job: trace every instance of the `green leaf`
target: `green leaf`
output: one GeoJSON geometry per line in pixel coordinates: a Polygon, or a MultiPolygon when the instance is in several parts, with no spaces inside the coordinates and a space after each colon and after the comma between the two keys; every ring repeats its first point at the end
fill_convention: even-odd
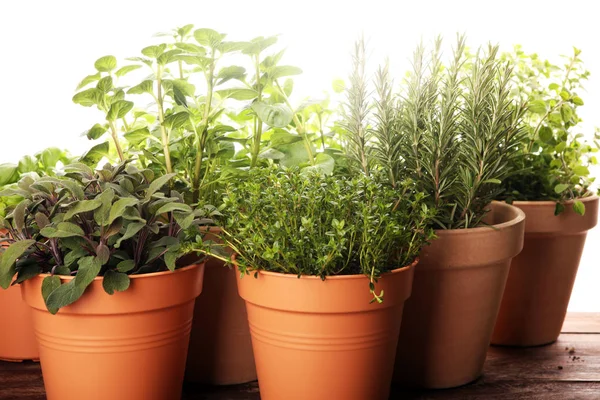
{"type": "Polygon", "coordinates": [[[48,238],[63,238],[77,236],[84,236],[85,234],[81,227],[72,223],[68,222],[61,222],[57,224],[56,228],[49,226],[41,229],[40,233],[44,236],[48,238]]]}
{"type": "Polygon", "coordinates": [[[574,96],[572,99],[572,102],[576,105],[580,106],[584,105],[584,104],[583,100],[579,97],[578,96],[574,96]]]}
{"type": "Polygon", "coordinates": [[[558,194],[559,194],[563,192],[568,189],[568,185],[566,184],[557,184],[554,188],[555,192],[558,194]]]}
{"type": "Polygon", "coordinates": [[[271,46],[277,42],[277,37],[275,36],[268,37],[266,38],[261,36],[254,39],[249,42],[245,43],[242,49],[242,54],[253,55],[258,55],[267,48],[271,46]]]}
{"type": "Polygon", "coordinates": [[[107,131],[106,127],[98,123],[96,123],[91,129],[86,132],[86,134],[87,138],[91,140],[95,140],[99,138],[107,131]]]}
{"type": "Polygon", "coordinates": [[[182,111],[174,114],[169,115],[165,117],[163,125],[169,129],[177,129],[181,127],[186,124],[189,120],[189,115],[186,111],[182,111]]]}
{"type": "Polygon", "coordinates": [[[168,252],[164,254],[164,258],[165,264],[170,271],[174,271],[176,268],[176,262],[178,258],[178,253],[176,252],[168,252]]]}
{"type": "Polygon", "coordinates": [[[564,122],[569,122],[572,120],[573,114],[573,109],[567,104],[562,104],[560,112],[561,112],[561,116],[564,122]]]}
{"type": "Polygon", "coordinates": [[[216,77],[219,81],[218,80],[217,86],[232,79],[237,79],[239,80],[244,78],[246,74],[246,70],[244,67],[236,66],[229,66],[221,69],[218,73],[216,77]]]}
{"type": "Polygon", "coordinates": [[[103,157],[108,156],[109,152],[109,142],[107,141],[94,146],[81,156],[79,160],[84,163],[87,163],[93,165],[98,163],[103,157]]]}
{"type": "Polygon", "coordinates": [[[303,173],[310,171],[318,171],[324,174],[331,174],[333,173],[335,161],[330,155],[323,153],[318,153],[315,158],[315,165],[307,167],[302,170],[303,173]]]}
{"type": "Polygon", "coordinates": [[[108,93],[113,87],[113,80],[111,76],[106,76],[99,80],[97,85],[96,88],[100,90],[104,93],[108,93]]]}
{"type": "Polygon", "coordinates": [[[553,138],[553,133],[552,129],[546,126],[543,126],[539,131],[539,137],[541,141],[545,143],[549,143],[553,138]]]}
{"type": "Polygon", "coordinates": [[[556,83],[553,83],[549,84],[548,88],[551,90],[555,90],[559,88],[559,85],[556,83]]]}
{"type": "Polygon", "coordinates": [[[106,264],[109,261],[110,257],[110,250],[107,245],[101,243],[95,248],[97,258],[102,265],[106,264]]]}
{"type": "Polygon", "coordinates": [[[129,260],[124,260],[118,263],[116,269],[120,272],[124,272],[122,273],[128,272],[134,269],[135,268],[135,264],[134,260],[128,259],[129,260]]]}
{"type": "Polygon", "coordinates": [[[124,76],[130,72],[131,72],[140,68],[141,68],[141,65],[130,65],[122,67],[115,72],[116,77],[120,77],[124,76]]]}
{"type": "Polygon", "coordinates": [[[192,211],[191,207],[186,204],[173,202],[169,202],[158,209],[156,212],[157,215],[174,211],[181,211],[191,213],[192,211]]]}
{"type": "Polygon", "coordinates": [[[202,47],[192,43],[175,43],[175,47],[176,47],[187,52],[192,54],[204,56],[206,54],[206,50],[202,47]]]}
{"type": "Polygon", "coordinates": [[[127,290],[130,285],[130,279],[128,275],[120,272],[116,272],[112,270],[107,270],[103,278],[103,287],[106,293],[113,295],[115,291],[121,292],[127,290]]]}
{"type": "Polygon", "coordinates": [[[555,208],[554,215],[557,216],[561,214],[565,209],[564,205],[562,204],[557,202],[555,206],[555,208]]]}
{"type": "MultiPolygon", "coordinates": [[[[55,275],[51,276],[46,276],[42,282],[42,296],[46,304],[47,300],[50,294],[61,286],[61,281],[59,277],[55,275]]],[[[54,314],[57,312],[55,311],[52,313],[54,314]]]]}
{"type": "Polygon", "coordinates": [[[101,201],[101,206],[94,211],[94,219],[97,224],[101,226],[105,226],[108,225],[107,221],[108,221],[110,214],[111,207],[114,196],[114,191],[109,188],[101,193],[96,199],[101,201]]]}
{"type": "Polygon", "coordinates": [[[144,141],[149,139],[157,142],[161,142],[157,138],[151,135],[147,127],[137,129],[126,133],[122,136],[131,144],[137,146],[144,141]]]}
{"type": "Polygon", "coordinates": [[[89,254],[88,253],[83,247],[79,247],[75,249],[66,254],[63,260],[65,266],[70,266],[85,256],[89,254]]]}
{"type": "Polygon", "coordinates": [[[10,286],[12,279],[16,272],[15,265],[16,260],[20,258],[36,241],[29,239],[27,240],[17,241],[12,244],[2,253],[0,253],[0,287],[6,289],[10,286]]]}
{"type": "Polygon", "coordinates": [[[545,114],[547,110],[546,107],[546,103],[542,100],[534,100],[529,103],[528,108],[532,113],[541,114],[541,115],[545,114]]]}
{"type": "Polygon", "coordinates": [[[573,168],[573,170],[574,173],[579,176],[586,176],[590,175],[590,171],[589,171],[588,167],[580,165],[577,166],[573,168]]]}
{"type": "Polygon", "coordinates": [[[111,55],[110,55],[99,58],[94,65],[96,69],[100,72],[109,72],[116,68],[117,64],[117,61],[115,57],[111,55]]]}
{"type": "Polygon", "coordinates": [[[101,75],[98,71],[98,73],[91,75],[86,76],[81,82],[77,85],[76,90],[77,91],[91,83],[97,81],[101,78],[101,75]]]}
{"type": "Polygon", "coordinates": [[[13,211],[12,215],[13,217],[13,223],[17,230],[17,231],[22,232],[25,227],[25,212],[27,208],[31,203],[31,200],[25,199],[19,202],[13,211]]]}
{"type": "Polygon", "coordinates": [[[157,58],[157,63],[163,66],[168,64],[177,60],[177,56],[183,52],[179,49],[174,49],[166,51],[157,58]]]}
{"type": "Polygon", "coordinates": [[[15,284],[21,283],[38,275],[43,272],[41,268],[37,262],[34,262],[20,267],[15,282],[15,284]]]}
{"type": "Polygon", "coordinates": [[[105,225],[111,224],[114,220],[118,218],[123,216],[124,212],[127,207],[131,207],[136,205],[140,202],[138,199],[129,197],[130,198],[122,198],[113,203],[110,211],[108,220],[105,225]]]}
{"type": "Polygon", "coordinates": [[[302,74],[302,69],[294,66],[276,66],[271,70],[269,75],[273,79],[277,79],[283,77],[297,75],[302,74]]]}
{"type": "Polygon", "coordinates": [[[54,274],[57,275],[70,276],[71,274],[71,269],[65,266],[57,266],[54,270],[54,274]]]}
{"type": "Polygon", "coordinates": [[[88,107],[95,105],[102,105],[103,101],[104,93],[97,88],[91,88],[77,93],[73,96],[72,101],[77,104],[79,104],[83,106],[88,107]]]}
{"type": "Polygon", "coordinates": [[[3,186],[12,183],[16,182],[19,178],[18,169],[17,165],[4,163],[6,164],[0,164],[0,186],[3,186]]]}
{"type": "Polygon", "coordinates": [[[217,48],[221,43],[225,37],[225,35],[221,34],[214,30],[206,28],[201,28],[194,31],[194,37],[199,44],[213,48],[217,48]]]}
{"type": "Polygon", "coordinates": [[[39,229],[41,229],[50,224],[50,221],[46,215],[40,212],[37,212],[34,218],[39,229]]]}
{"type": "Polygon", "coordinates": [[[173,178],[176,174],[172,173],[170,174],[166,174],[158,178],[151,182],[147,190],[146,189],[146,193],[144,201],[149,201],[152,197],[153,194],[161,188],[173,178]]]}
{"type": "Polygon", "coordinates": [[[127,92],[129,94],[142,94],[147,93],[152,94],[154,90],[153,81],[151,80],[144,80],[139,84],[130,88],[127,92]]]}
{"type": "Polygon", "coordinates": [[[133,107],[134,103],[129,101],[123,100],[119,100],[112,104],[106,117],[107,121],[114,121],[118,119],[123,118],[133,107]]]}
{"type": "Polygon", "coordinates": [[[555,152],[559,153],[563,152],[566,148],[566,142],[562,141],[555,146],[555,152]]]}
{"type": "Polygon", "coordinates": [[[70,304],[78,300],[83,294],[85,290],[98,274],[100,272],[102,265],[96,257],[88,256],[79,260],[79,267],[75,278],[51,292],[46,301],[46,305],[49,311],[54,314],[61,308],[70,304]]]}
{"type": "Polygon", "coordinates": [[[293,113],[291,109],[284,104],[278,104],[270,105],[260,101],[256,101],[252,103],[252,108],[263,122],[270,126],[281,128],[288,126],[291,122],[293,118],[293,113]]]}
{"type": "Polygon", "coordinates": [[[567,91],[563,90],[560,93],[561,98],[564,100],[568,100],[570,96],[570,95],[567,91]]]}
{"type": "Polygon", "coordinates": [[[140,222],[132,222],[127,225],[127,226],[126,230],[122,237],[121,237],[116,241],[114,246],[115,248],[119,248],[122,242],[131,238],[135,236],[140,230],[146,226],[146,223],[140,222]]]}
{"type": "Polygon", "coordinates": [[[232,89],[219,90],[215,92],[222,98],[230,98],[241,101],[254,99],[258,97],[258,92],[252,89],[242,88],[230,88],[232,89]]]}
{"type": "Polygon", "coordinates": [[[573,208],[574,212],[581,216],[584,216],[585,214],[585,205],[579,200],[575,200],[573,204],[573,208]]]}
{"type": "Polygon", "coordinates": [[[162,44],[158,45],[152,46],[145,47],[145,48],[141,50],[141,53],[146,56],[149,57],[156,59],[164,52],[166,48],[166,44],[162,44]]]}
{"type": "Polygon", "coordinates": [[[185,230],[189,228],[193,222],[195,217],[194,214],[190,213],[191,214],[174,213],[174,216],[176,221],[179,225],[181,228],[185,230]]]}
{"type": "Polygon", "coordinates": [[[345,81],[342,79],[336,78],[338,79],[334,79],[332,83],[332,87],[335,93],[339,94],[344,92],[345,90],[345,81]]]}
{"type": "Polygon", "coordinates": [[[80,213],[93,211],[102,205],[102,202],[98,199],[94,199],[92,200],[82,200],[78,201],[65,213],[64,220],[66,221],[70,219],[74,216],[80,213]]]}

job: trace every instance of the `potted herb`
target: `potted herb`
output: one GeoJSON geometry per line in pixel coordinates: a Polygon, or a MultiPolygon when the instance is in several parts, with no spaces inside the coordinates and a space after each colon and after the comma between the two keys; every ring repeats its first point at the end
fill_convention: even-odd
{"type": "MultiPolygon", "coordinates": [[[[13,285],[8,290],[0,291],[0,314],[3,318],[3,327],[0,331],[0,359],[12,361],[37,360],[39,356],[37,343],[35,339],[31,318],[31,311],[22,299],[19,285],[13,285]]],[[[17,164],[0,164],[0,190],[6,190],[9,195],[0,197],[0,217],[6,217],[6,209],[11,209],[23,199],[20,194],[21,190],[17,184],[21,177],[25,175],[41,176],[46,175],[55,175],[55,168],[58,163],[67,164],[71,162],[71,158],[66,151],[55,148],[48,148],[32,156],[23,156],[17,164]]],[[[0,246],[6,247],[6,242],[2,240],[8,232],[4,229],[0,229],[0,246]]]]}
{"type": "Polygon", "coordinates": [[[530,101],[525,121],[528,134],[519,146],[522,157],[516,159],[513,168],[519,172],[503,182],[504,192],[499,196],[525,212],[526,220],[524,249],[513,261],[492,341],[495,345],[534,346],[552,343],[557,339],[562,327],[587,234],[597,224],[599,199],[589,190],[594,178],[590,176],[590,167],[597,163],[597,156],[600,146],[600,134],[596,133],[594,142],[585,142],[580,129],[578,111],[583,104],[581,97],[584,82],[590,73],[584,69],[578,48],[563,66],[555,65],[534,55],[527,55],[519,46],[513,53],[506,56],[516,64],[515,81],[519,95],[530,101]]]}
{"type": "MultiPolygon", "coordinates": [[[[413,270],[420,247],[431,237],[426,226],[431,216],[420,194],[412,194],[409,181],[402,184],[403,191],[392,191],[379,176],[358,175],[349,178],[322,174],[318,172],[273,167],[251,170],[245,181],[227,186],[225,201],[228,218],[223,233],[225,244],[235,251],[233,262],[237,271],[239,293],[246,302],[262,399],[309,398],[354,399],[388,399],[403,304],[410,294],[413,270]]],[[[228,256],[219,256],[226,262],[228,256]]]]}
{"type": "Polygon", "coordinates": [[[180,193],[163,189],[174,175],[155,176],[150,170],[140,170],[125,162],[113,167],[107,164],[95,173],[84,164],[76,163],[64,168],[69,177],[23,178],[19,184],[25,198],[0,222],[10,233],[9,245],[0,256],[0,286],[7,288],[13,279],[22,286],[23,297],[32,309],[47,397],[52,399],[110,398],[120,392],[120,397],[152,399],[180,398],[194,301],[202,289],[203,264],[176,269],[176,261],[189,247],[186,242],[196,237],[197,227],[207,210],[194,209],[183,203],[180,193]],[[129,373],[134,370],[146,379],[136,381],[129,373]],[[68,371],[69,380],[64,378],[64,371],[68,371]]]}
{"type": "Polygon", "coordinates": [[[394,382],[433,388],[455,387],[468,383],[481,375],[487,351],[512,258],[521,251],[525,216],[520,210],[507,204],[491,202],[501,190],[500,182],[510,174],[511,160],[517,156],[517,146],[523,135],[520,125],[524,107],[509,98],[512,66],[498,61],[497,47],[491,46],[485,51],[479,51],[471,65],[464,65],[464,38],[459,38],[450,66],[443,68],[441,60],[441,40],[437,40],[429,57],[422,45],[414,52],[413,69],[398,98],[394,94],[388,67],[381,67],[376,74],[375,89],[377,99],[372,110],[369,106],[369,88],[365,73],[364,43],[358,42],[342,126],[347,131],[346,150],[355,167],[366,172],[379,167],[386,173],[393,188],[406,179],[413,180],[417,191],[426,193],[425,205],[437,211],[432,223],[437,238],[422,250],[415,272],[412,296],[406,303],[396,359],[394,382]]]}

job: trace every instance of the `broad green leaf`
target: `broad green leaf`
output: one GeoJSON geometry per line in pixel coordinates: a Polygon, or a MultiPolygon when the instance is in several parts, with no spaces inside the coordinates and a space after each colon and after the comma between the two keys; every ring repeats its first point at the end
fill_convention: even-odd
{"type": "Polygon", "coordinates": [[[102,91],[96,88],[90,88],[83,91],[77,93],[73,96],[72,101],[77,104],[79,104],[83,106],[88,107],[95,105],[102,105],[104,94],[102,91]]]}
{"type": "Polygon", "coordinates": [[[107,263],[109,261],[110,257],[110,250],[106,244],[101,243],[96,247],[95,252],[96,250],[96,256],[99,262],[103,265],[107,263]]]}
{"type": "Polygon", "coordinates": [[[206,54],[206,50],[202,47],[195,44],[189,43],[175,43],[175,47],[176,47],[187,52],[192,54],[204,56],[206,54]]]}
{"type": "Polygon", "coordinates": [[[568,189],[568,185],[566,184],[557,184],[554,188],[555,192],[558,194],[559,194],[563,192],[568,189]]]}
{"type": "Polygon", "coordinates": [[[81,156],[80,161],[93,165],[98,163],[101,159],[109,154],[109,142],[107,141],[94,146],[81,156]]]}
{"type": "Polygon", "coordinates": [[[42,273],[42,269],[37,262],[33,262],[20,267],[14,284],[21,283],[42,273]]]}
{"type": "Polygon", "coordinates": [[[66,221],[70,219],[75,215],[80,213],[93,211],[102,205],[101,201],[98,199],[94,199],[92,200],[82,200],[78,201],[65,213],[64,220],[66,221]]]}
{"type": "Polygon", "coordinates": [[[258,92],[252,89],[242,88],[230,88],[232,89],[219,90],[215,92],[222,98],[230,98],[241,101],[254,99],[258,97],[258,92]]]}
{"type": "Polygon", "coordinates": [[[72,223],[68,222],[59,222],[56,227],[47,226],[39,231],[44,236],[50,238],[63,238],[77,236],[84,236],[84,232],[81,227],[72,223]]]}
{"type": "Polygon", "coordinates": [[[154,84],[152,80],[144,80],[139,84],[130,88],[127,92],[129,94],[141,94],[146,93],[153,94],[154,88],[154,84]]]}
{"type": "Polygon", "coordinates": [[[108,225],[108,221],[110,214],[112,203],[114,196],[114,191],[109,188],[101,193],[96,199],[101,201],[101,206],[94,211],[94,219],[97,224],[101,226],[105,226],[108,225]]]}
{"type": "Polygon", "coordinates": [[[218,81],[217,86],[232,79],[243,79],[246,74],[246,68],[239,66],[230,66],[223,68],[218,72],[217,77],[218,81]]]}
{"type": "Polygon", "coordinates": [[[28,239],[28,240],[17,241],[12,244],[2,253],[0,253],[0,287],[6,289],[10,286],[12,279],[16,272],[15,263],[35,242],[35,240],[28,239]]]}
{"type": "Polygon", "coordinates": [[[110,224],[116,219],[123,216],[124,212],[127,207],[131,207],[136,205],[139,203],[139,199],[129,197],[127,198],[122,198],[113,203],[110,211],[108,220],[106,224],[110,224]]]}
{"type": "Polygon", "coordinates": [[[97,85],[96,88],[100,90],[104,93],[108,93],[112,88],[113,90],[113,80],[111,76],[106,76],[99,80],[97,85]]]}
{"type": "Polygon", "coordinates": [[[107,131],[106,127],[98,123],[96,123],[91,129],[86,132],[86,134],[87,138],[91,140],[95,140],[99,138],[107,131]]]}
{"type": "Polygon", "coordinates": [[[132,222],[127,225],[127,226],[126,230],[122,237],[121,237],[116,241],[114,246],[115,248],[119,248],[122,242],[131,238],[137,234],[146,224],[142,222],[132,222]]]}
{"type": "Polygon", "coordinates": [[[50,294],[61,286],[61,281],[59,277],[55,275],[51,276],[46,276],[42,282],[42,296],[44,300],[45,303],[47,303],[47,300],[50,294]]]}
{"type": "Polygon", "coordinates": [[[104,238],[107,239],[119,233],[120,233],[121,230],[123,226],[123,220],[118,218],[114,220],[106,230],[103,235],[104,238]]]}
{"type": "Polygon", "coordinates": [[[548,88],[551,90],[555,90],[559,88],[559,85],[556,83],[553,83],[549,84],[548,88]]]}
{"type": "Polygon", "coordinates": [[[106,293],[110,295],[113,295],[115,291],[124,291],[128,289],[130,285],[130,279],[128,275],[124,273],[111,270],[109,270],[104,274],[103,281],[103,287],[106,293]]]}
{"type": "Polygon", "coordinates": [[[560,110],[562,118],[564,122],[569,122],[572,120],[573,114],[573,109],[567,104],[563,104],[560,110]]]}
{"type": "MultiPolygon", "coordinates": [[[[294,143],[278,146],[277,149],[285,154],[285,157],[279,161],[281,165],[287,168],[300,166],[305,163],[309,162],[309,155],[306,147],[306,143],[302,140],[294,143]]],[[[314,146],[311,144],[311,151],[314,155],[315,151],[314,146]]]]}
{"type": "Polygon", "coordinates": [[[529,103],[528,108],[530,112],[543,115],[547,112],[546,103],[542,100],[534,100],[530,102],[529,103]]]}
{"type": "Polygon", "coordinates": [[[166,48],[166,44],[159,44],[161,45],[150,46],[146,47],[143,49],[141,51],[143,55],[156,59],[164,52],[166,48]]]}
{"type": "Polygon", "coordinates": [[[63,261],[66,266],[70,266],[76,262],[80,259],[88,255],[88,253],[84,248],[80,247],[79,247],[75,249],[66,254],[63,260],[63,261]]]}
{"type": "Polygon", "coordinates": [[[34,218],[39,229],[41,229],[50,224],[50,221],[46,215],[41,212],[37,212],[34,218]]]}
{"type": "Polygon", "coordinates": [[[562,141],[563,142],[559,142],[555,147],[555,152],[559,153],[563,152],[566,148],[566,142],[562,141]]]}
{"type": "Polygon", "coordinates": [[[275,36],[268,37],[266,38],[261,36],[253,39],[249,42],[245,43],[243,48],[241,49],[243,54],[252,55],[258,55],[267,48],[271,46],[277,42],[277,37],[275,36]]]}
{"type": "Polygon", "coordinates": [[[174,271],[176,268],[176,262],[178,258],[178,253],[176,252],[168,252],[164,254],[164,258],[165,264],[170,271],[174,271]]]}
{"type": "Polygon", "coordinates": [[[131,72],[140,68],[141,68],[141,65],[130,65],[122,67],[115,72],[116,77],[120,77],[124,76],[130,72],[131,72]]]}
{"type": "Polygon", "coordinates": [[[570,96],[570,95],[567,91],[563,90],[560,93],[561,98],[564,100],[568,100],[570,96]]]}
{"type": "Polygon", "coordinates": [[[124,100],[119,100],[111,105],[106,117],[107,121],[114,121],[121,118],[125,117],[129,111],[133,108],[133,102],[128,101],[124,100]]]}
{"type": "Polygon", "coordinates": [[[302,69],[294,66],[276,66],[271,70],[269,75],[273,79],[277,79],[283,77],[297,75],[302,74],[302,69]]]}
{"type": "Polygon", "coordinates": [[[585,214],[585,205],[579,200],[575,200],[573,204],[573,208],[574,212],[581,216],[584,216],[585,214]]]}
{"type": "Polygon", "coordinates": [[[157,59],[157,63],[164,66],[168,64],[177,60],[177,56],[183,52],[179,49],[172,49],[174,50],[169,50],[160,55],[157,59]]]}
{"type": "Polygon", "coordinates": [[[214,30],[206,28],[201,28],[194,31],[194,37],[198,43],[204,46],[215,48],[219,46],[225,37],[227,35],[221,34],[214,30]]]}
{"type": "Polygon", "coordinates": [[[174,216],[176,221],[179,225],[181,228],[185,230],[189,228],[193,222],[195,217],[192,213],[187,214],[179,213],[174,213],[174,216]]]}
{"type": "Polygon", "coordinates": [[[125,133],[123,136],[129,143],[135,146],[139,145],[146,140],[152,140],[160,143],[159,139],[151,135],[147,127],[136,129],[136,130],[125,133]]]}
{"type": "Polygon", "coordinates": [[[13,164],[9,164],[5,163],[6,164],[0,164],[0,187],[17,181],[19,177],[18,170],[18,166],[13,164]]]}
{"type": "Polygon", "coordinates": [[[192,208],[186,204],[173,202],[169,202],[158,209],[156,212],[157,215],[161,215],[161,214],[170,212],[175,211],[189,212],[190,213],[192,212],[192,208]]]}
{"type": "Polygon", "coordinates": [[[146,193],[144,201],[149,201],[152,197],[153,194],[161,188],[173,178],[176,174],[172,173],[170,174],[166,174],[162,176],[158,177],[158,178],[151,182],[147,190],[146,189],[146,193]]]}
{"type": "Polygon", "coordinates": [[[543,126],[539,131],[539,137],[541,141],[545,143],[549,143],[551,141],[553,137],[553,133],[552,129],[546,126],[543,126]]]}
{"type": "Polygon", "coordinates": [[[180,112],[174,114],[168,115],[165,119],[163,124],[166,128],[171,129],[177,129],[181,127],[186,124],[189,120],[189,114],[186,111],[180,112]]]}
{"type": "Polygon", "coordinates": [[[328,174],[328,175],[333,173],[334,165],[335,164],[334,160],[330,155],[323,153],[318,153],[315,158],[315,165],[310,166],[303,169],[302,172],[314,171],[318,171],[324,174],[328,174]]]}
{"type": "Polygon", "coordinates": [[[270,126],[281,128],[283,128],[290,124],[293,118],[293,113],[291,109],[284,104],[276,104],[272,105],[259,101],[252,102],[252,108],[263,122],[270,126]]]}
{"type": "Polygon", "coordinates": [[[332,87],[335,93],[339,94],[344,92],[345,90],[345,81],[342,79],[336,78],[338,79],[334,79],[332,83],[332,87]]]}
{"type": "Polygon", "coordinates": [[[135,268],[135,264],[134,260],[128,259],[129,260],[124,260],[118,263],[116,269],[120,272],[124,272],[122,273],[128,272],[134,269],[135,268]]]}
{"type": "Polygon", "coordinates": [[[37,160],[31,156],[27,155],[26,155],[19,160],[18,167],[18,172],[22,174],[23,173],[35,171],[37,170],[38,166],[37,160]]]}
{"type": "Polygon", "coordinates": [[[13,211],[12,215],[13,219],[13,223],[17,230],[20,232],[24,231],[25,225],[25,212],[27,208],[31,203],[30,199],[25,199],[19,202],[13,211]]]}
{"type": "Polygon", "coordinates": [[[99,58],[94,65],[96,69],[100,72],[109,72],[116,68],[117,64],[117,61],[115,57],[111,55],[110,55],[99,58]]]}
{"type": "Polygon", "coordinates": [[[590,173],[588,167],[580,165],[577,166],[573,168],[573,170],[574,173],[579,176],[588,176],[590,173]]]}
{"type": "Polygon", "coordinates": [[[98,274],[101,269],[101,264],[97,258],[92,256],[88,256],[79,260],[79,266],[78,271],[74,279],[62,285],[50,293],[47,299],[46,304],[48,311],[54,314],[61,308],[70,304],[78,300],[83,294],[85,290],[98,274]]]}
{"type": "Polygon", "coordinates": [[[77,85],[76,90],[77,91],[91,83],[97,81],[101,78],[101,75],[98,71],[98,73],[91,75],[86,76],[81,82],[77,85]]]}
{"type": "Polygon", "coordinates": [[[281,159],[285,157],[285,154],[282,152],[273,148],[267,148],[262,151],[258,155],[260,158],[277,160],[281,159]]]}
{"type": "Polygon", "coordinates": [[[580,106],[584,105],[584,104],[583,100],[579,97],[578,96],[574,96],[572,99],[572,102],[576,105],[580,106]]]}
{"type": "Polygon", "coordinates": [[[72,271],[71,270],[71,269],[66,266],[62,265],[64,266],[57,266],[54,270],[54,274],[57,275],[70,276],[72,271]]]}

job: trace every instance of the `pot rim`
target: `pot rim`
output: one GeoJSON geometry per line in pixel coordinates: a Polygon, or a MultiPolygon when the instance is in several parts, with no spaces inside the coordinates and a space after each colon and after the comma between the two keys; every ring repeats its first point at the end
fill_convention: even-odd
{"type": "MultiPolygon", "coordinates": [[[[514,200],[512,204],[527,206],[535,206],[542,207],[549,206],[554,207],[558,201],[552,200],[540,200],[518,201],[514,200]]],[[[594,194],[590,192],[591,195],[575,198],[577,199],[566,200],[563,204],[571,205],[576,201],[580,201],[584,203],[592,202],[598,200],[599,196],[594,194]]]]}
{"type": "Polygon", "coordinates": [[[515,225],[525,220],[526,215],[524,211],[517,207],[504,202],[496,201],[491,202],[495,204],[498,207],[508,207],[512,208],[516,215],[513,219],[498,224],[468,228],[446,229],[436,229],[435,231],[436,235],[453,235],[451,236],[468,235],[483,232],[504,230],[505,229],[515,225]]]}
{"type": "MultiPolygon", "coordinates": [[[[205,259],[202,262],[189,265],[181,268],[178,268],[173,271],[168,270],[166,271],[162,271],[142,274],[134,275],[128,275],[130,279],[140,279],[146,277],[150,277],[169,274],[178,273],[194,268],[198,267],[205,263],[205,259]]],[[[54,274],[62,280],[69,281],[75,278],[75,276],[58,275],[54,274]]],[[[52,275],[49,273],[43,273],[36,276],[45,278],[52,275]]],[[[99,281],[104,279],[104,276],[96,276],[93,281],[99,281]]]]}
{"type": "MultiPolygon", "coordinates": [[[[258,272],[259,274],[269,276],[286,279],[297,279],[322,280],[321,277],[312,275],[301,275],[299,278],[297,274],[291,274],[275,272],[263,270],[250,270],[247,276],[258,272]]],[[[353,274],[351,275],[338,275],[326,276],[325,280],[347,280],[368,278],[363,274],[353,274]]],[[[380,277],[400,273],[416,266],[419,261],[419,257],[416,257],[413,262],[405,266],[383,273],[380,277]]],[[[238,254],[232,254],[232,261],[237,271],[238,270],[236,260],[238,254]]]]}

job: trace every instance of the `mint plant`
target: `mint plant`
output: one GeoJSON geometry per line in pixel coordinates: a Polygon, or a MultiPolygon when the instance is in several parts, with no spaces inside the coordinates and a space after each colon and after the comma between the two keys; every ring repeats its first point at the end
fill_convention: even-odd
{"type": "Polygon", "coordinates": [[[0,227],[7,229],[10,236],[4,240],[9,246],[0,253],[0,286],[6,289],[13,280],[17,284],[40,274],[49,274],[43,281],[42,291],[48,310],[52,313],[78,300],[95,277],[102,276],[104,289],[109,294],[129,288],[130,275],[176,269],[176,260],[188,251],[190,240],[197,240],[198,224],[211,222],[207,217],[216,212],[208,208],[193,209],[184,203],[181,193],[165,189],[174,174],[156,177],[150,169],[141,170],[126,162],[113,166],[108,164],[96,172],[80,162],[65,167],[67,177],[44,177],[37,179],[26,176],[19,181],[19,190],[23,200],[16,205],[5,218],[0,219],[0,227]],[[75,277],[65,283],[61,283],[60,275],[75,277]]]}
{"type": "Polygon", "coordinates": [[[513,80],[516,87],[514,95],[528,101],[529,105],[524,119],[527,135],[519,147],[522,157],[518,158],[514,167],[517,172],[503,182],[504,192],[499,196],[509,202],[516,200],[549,200],[556,201],[555,213],[559,214],[564,210],[566,201],[574,200],[572,206],[575,212],[584,215],[586,206],[578,199],[591,195],[590,187],[595,179],[590,174],[589,166],[598,164],[596,154],[600,147],[600,134],[596,131],[592,142],[586,142],[580,128],[581,119],[578,114],[579,107],[583,106],[584,102],[581,96],[584,89],[583,85],[590,75],[584,67],[580,49],[574,48],[571,56],[565,58],[565,65],[556,65],[547,60],[543,60],[536,54],[526,54],[520,46],[515,46],[514,51],[502,56],[516,65],[513,80]]]}
{"type": "MultiPolygon", "coordinates": [[[[428,228],[432,214],[423,200],[423,193],[412,194],[408,189],[409,183],[402,183],[395,191],[385,184],[377,173],[370,176],[360,174],[353,177],[326,175],[317,170],[305,171],[273,166],[252,170],[244,181],[228,185],[225,194],[225,207],[227,218],[224,228],[224,241],[237,255],[236,262],[242,274],[263,270],[287,274],[320,276],[323,280],[332,275],[364,274],[369,277],[371,291],[376,301],[382,301],[383,293],[374,293],[374,283],[381,274],[412,263],[425,243],[432,238],[433,232],[428,228]]],[[[228,257],[216,253],[218,257],[228,262],[228,257]]]]}

